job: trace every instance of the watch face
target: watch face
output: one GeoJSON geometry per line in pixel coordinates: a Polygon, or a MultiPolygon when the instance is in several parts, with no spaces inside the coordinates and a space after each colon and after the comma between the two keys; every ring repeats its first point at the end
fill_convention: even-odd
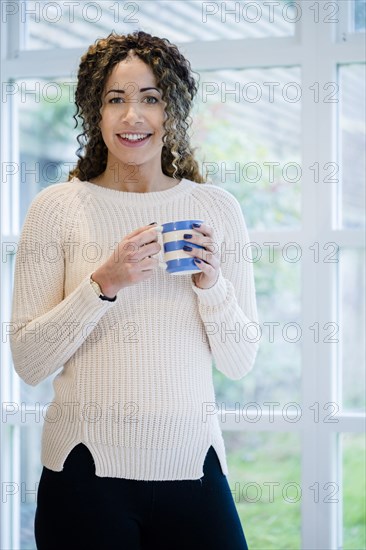
{"type": "Polygon", "coordinates": [[[98,295],[101,295],[101,289],[98,283],[92,280],[91,279],[91,284],[93,288],[98,295]]]}

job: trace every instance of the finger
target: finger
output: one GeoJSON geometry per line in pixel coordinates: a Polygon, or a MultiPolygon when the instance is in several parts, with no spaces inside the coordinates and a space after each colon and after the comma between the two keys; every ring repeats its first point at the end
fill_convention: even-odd
{"type": "Polygon", "coordinates": [[[216,269],[210,264],[204,261],[205,260],[196,261],[199,259],[195,258],[194,257],[194,262],[196,266],[200,268],[204,273],[211,277],[212,276],[216,273],[216,269]]]}
{"type": "Polygon", "coordinates": [[[137,259],[138,257],[138,261],[143,261],[144,258],[148,258],[155,257],[153,256],[160,253],[161,247],[160,243],[157,242],[157,238],[156,238],[150,242],[147,242],[139,246],[135,243],[136,249],[135,254],[134,254],[137,259]]]}
{"type": "Polygon", "coordinates": [[[212,253],[204,249],[194,247],[192,250],[186,250],[184,249],[185,252],[191,256],[196,257],[211,265],[215,267],[219,265],[219,261],[217,257],[212,253]]]}
{"type": "Polygon", "coordinates": [[[158,241],[158,231],[156,227],[157,226],[151,227],[150,225],[150,228],[145,230],[134,237],[132,240],[138,247],[158,241]]]}
{"type": "Polygon", "coordinates": [[[209,287],[204,287],[207,288],[211,288],[215,285],[217,281],[219,276],[219,272],[215,270],[209,265],[203,262],[199,263],[195,261],[195,265],[200,269],[204,276],[209,277],[212,281],[212,282],[209,287]]]}
{"type": "Polygon", "coordinates": [[[217,249],[216,244],[212,239],[205,236],[203,237],[199,237],[197,243],[208,251],[213,253],[217,253],[217,249]]]}
{"type": "Polygon", "coordinates": [[[129,239],[137,235],[138,235],[144,231],[145,231],[150,228],[150,230],[152,226],[150,225],[145,225],[147,226],[143,226],[136,229],[127,235],[126,236],[126,237],[124,238],[129,239]]]}
{"type": "Polygon", "coordinates": [[[151,256],[149,256],[139,261],[141,262],[139,262],[141,269],[142,267],[145,268],[140,270],[143,272],[148,271],[152,271],[156,266],[156,265],[158,262],[159,261],[155,259],[151,260],[151,256]]]}
{"type": "Polygon", "coordinates": [[[206,267],[210,265],[209,264],[203,260],[195,257],[193,259],[196,266],[198,266],[201,270],[205,271],[206,267]]]}
{"type": "Polygon", "coordinates": [[[213,231],[212,227],[207,224],[203,223],[199,226],[201,227],[194,227],[192,228],[202,233],[203,234],[208,236],[212,236],[213,235],[213,231]]]}
{"type": "Polygon", "coordinates": [[[203,236],[194,235],[194,233],[191,237],[190,234],[185,234],[184,233],[183,238],[187,243],[193,243],[202,246],[211,252],[216,253],[217,251],[217,245],[213,240],[211,237],[206,236],[202,235],[203,236]]]}

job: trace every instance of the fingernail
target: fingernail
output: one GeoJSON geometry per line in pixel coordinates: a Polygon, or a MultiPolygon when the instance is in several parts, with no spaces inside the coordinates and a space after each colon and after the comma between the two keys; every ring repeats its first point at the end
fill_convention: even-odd
{"type": "Polygon", "coordinates": [[[193,223],[193,227],[200,227],[201,225],[201,223],[193,223]]]}
{"type": "Polygon", "coordinates": [[[155,229],[156,231],[161,232],[163,231],[163,227],[162,225],[158,225],[155,229]]]}
{"type": "Polygon", "coordinates": [[[187,251],[191,251],[192,249],[192,247],[185,245],[183,246],[183,250],[187,251]]]}
{"type": "Polygon", "coordinates": [[[149,224],[147,225],[153,225],[157,223],[158,222],[153,222],[149,224]]]}
{"type": "Polygon", "coordinates": [[[190,234],[184,234],[183,237],[185,239],[191,239],[192,237],[192,235],[190,234]]]}

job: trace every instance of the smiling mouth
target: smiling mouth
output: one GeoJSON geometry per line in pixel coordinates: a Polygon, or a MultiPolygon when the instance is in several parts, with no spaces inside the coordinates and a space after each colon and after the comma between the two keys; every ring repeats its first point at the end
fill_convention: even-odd
{"type": "Polygon", "coordinates": [[[143,141],[144,140],[151,136],[153,134],[145,133],[133,134],[127,133],[123,133],[121,134],[117,134],[117,136],[126,141],[133,142],[143,141]]]}

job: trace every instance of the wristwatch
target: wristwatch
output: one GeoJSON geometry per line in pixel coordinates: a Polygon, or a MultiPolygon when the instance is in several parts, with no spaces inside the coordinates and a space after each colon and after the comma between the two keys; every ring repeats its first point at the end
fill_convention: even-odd
{"type": "Polygon", "coordinates": [[[108,301],[113,302],[117,299],[117,296],[113,297],[115,298],[110,298],[106,296],[102,293],[100,285],[95,281],[93,280],[91,274],[90,277],[90,283],[92,287],[100,299],[108,301]]]}

